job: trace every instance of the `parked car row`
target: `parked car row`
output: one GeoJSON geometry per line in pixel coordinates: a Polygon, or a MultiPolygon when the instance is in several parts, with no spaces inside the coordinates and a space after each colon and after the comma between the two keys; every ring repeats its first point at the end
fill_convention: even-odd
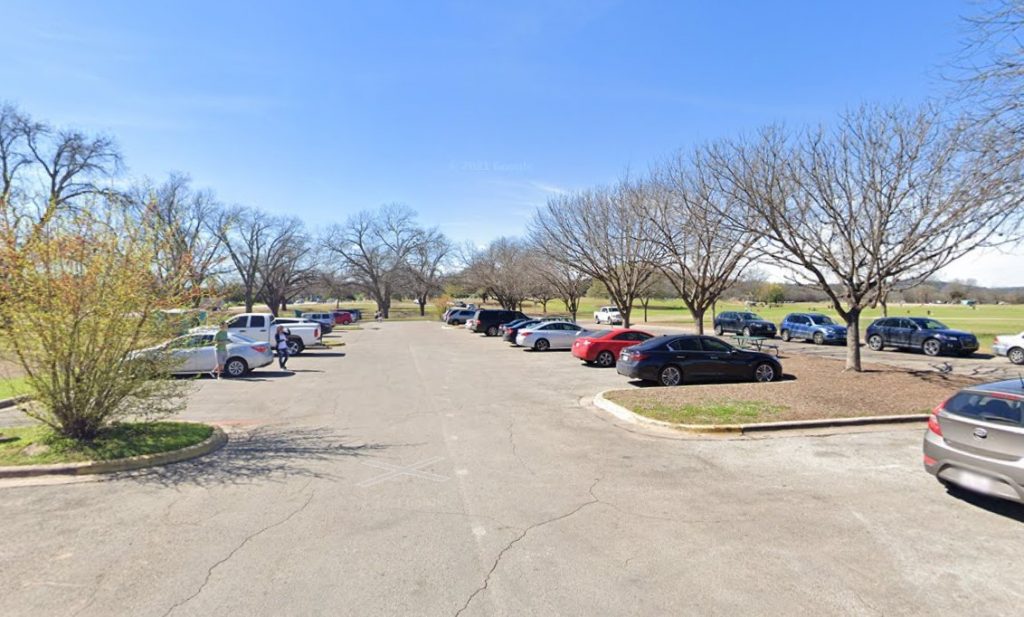
{"type": "MultiPolygon", "coordinates": [[[[781,379],[783,372],[779,359],[763,353],[739,349],[715,337],[692,335],[672,335],[656,336],[642,330],[627,328],[588,330],[564,317],[533,318],[512,310],[478,310],[471,316],[465,316],[459,308],[445,313],[446,322],[455,326],[465,318],[465,329],[491,337],[498,336],[515,346],[542,352],[559,349],[569,349],[574,357],[589,365],[609,368],[617,366],[618,373],[630,378],[671,386],[697,381],[739,381],[746,380],[767,382],[781,379]]],[[[616,314],[604,307],[595,314],[595,322],[614,323],[616,314]]]]}
{"type": "MultiPolygon", "coordinates": [[[[948,355],[970,356],[980,348],[977,338],[971,333],[952,329],[937,320],[927,317],[883,317],[873,321],[865,330],[865,341],[872,350],[878,351],[888,348],[920,351],[929,356],[948,355]]],[[[816,313],[789,313],[778,326],[752,312],[728,311],[716,316],[713,323],[715,334],[735,333],[742,336],[775,338],[776,332],[784,341],[801,340],[821,345],[831,343],[846,344],[848,335],[846,326],[836,323],[828,316],[816,313]]],[[[1006,356],[1015,364],[1024,364],[1024,333],[1017,335],[997,337],[993,349],[996,354],[1006,356]]]]}

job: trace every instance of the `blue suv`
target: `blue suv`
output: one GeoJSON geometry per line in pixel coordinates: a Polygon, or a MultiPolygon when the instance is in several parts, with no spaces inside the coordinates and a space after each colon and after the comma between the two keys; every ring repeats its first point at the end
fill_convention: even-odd
{"type": "Polygon", "coordinates": [[[779,327],[781,337],[785,342],[794,339],[802,339],[806,341],[812,341],[818,345],[837,342],[845,343],[847,338],[847,328],[834,322],[827,316],[815,313],[791,313],[784,318],[779,327]]]}
{"type": "Polygon", "coordinates": [[[978,342],[974,334],[950,329],[935,319],[918,317],[900,318],[889,317],[876,320],[866,330],[867,344],[873,351],[880,351],[886,346],[907,349],[917,349],[929,356],[936,356],[942,353],[969,356],[979,349],[978,342]]]}

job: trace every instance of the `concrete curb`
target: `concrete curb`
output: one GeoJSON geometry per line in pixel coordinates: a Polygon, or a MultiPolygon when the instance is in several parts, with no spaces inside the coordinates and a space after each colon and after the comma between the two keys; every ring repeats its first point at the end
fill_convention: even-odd
{"type": "Polygon", "coordinates": [[[228,441],[227,435],[220,427],[212,425],[213,433],[205,441],[178,450],[106,461],[86,461],[75,463],[68,463],[41,465],[10,466],[0,467],[0,478],[20,478],[47,475],[78,475],[120,472],[180,462],[200,457],[211,453],[223,447],[228,441]]]}
{"type": "Polygon", "coordinates": [[[625,407],[607,399],[604,394],[615,390],[605,390],[594,396],[595,406],[631,424],[643,424],[697,433],[725,433],[742,435],[750,433],[789,430],[910,423],[927,421],[929,414],[918,414],[883,416],[875,416],[762,423],[706,425],[673,423],[648,418],[632,411],[625,407]]]}
{"type": "Polygon", "coordinates": [[[23,395],[21,396],[5,399],[0,400],[0,410],[12,407],[32,399],[31,396],[27,395],[23,395]]]}

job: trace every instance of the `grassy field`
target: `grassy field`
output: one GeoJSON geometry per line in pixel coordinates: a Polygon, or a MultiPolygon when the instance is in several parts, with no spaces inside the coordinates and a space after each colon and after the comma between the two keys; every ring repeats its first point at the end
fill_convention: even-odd
{"type": "MultiPolygon", "coordinates": [[[[936,305],[894,304],[889,307],[889,316],[930,316],[954,328],[974,333],[985,350],[989,349],[995,335],[1024,332],[1024,305],[981,305],[974,307],[959,305],[936,305]]],[[[837,322],[841,321],[826,303],[787,303],[776,306],[760,306],[749,309],[741,302],[722,302],[717,305],[717,312],[732,310],[750,310],[777,324],[790,312],[819,312],[830,316],[837,322]]],[[[694,322],[681,300],[675,299],[651,300],[646,323],[692,329],[694,322]]],[[[582,301],[578,317],[581,323],[588,323],[596,309],[609,303],[603,299],[587,298],[582,301]]],[[[392,310],[392,319],[420,319],[418,307],[412,303],[396,303],[392,310]]],[[[364,317],[371,317],[376,307],[372,302],[349,302],[341,305],[363,309],[364,317]]],[[[881,308],[866,310],[862,319],[862,330],[874,319],[882,316],[881,308]]],[[[548,302],[548,314],[566,314],[564,305],[559,301],[548,302]]],[[[642,306],[636,305],[633,312],[633,321],[638,324],[645,322],[642,306]]],[[[333,308],[333,305],[298,305],[298,309],[307,311],[333,308]]],[[[524,307],[526,313],[541,313],[541,305],[527,302],[524,307]]],[[[439,319],[437,308],[428,304],[425,319],[439,319]]],[[[710,331],[712,316],[708,313],[705,317],[705,327],[710,331]]]]}

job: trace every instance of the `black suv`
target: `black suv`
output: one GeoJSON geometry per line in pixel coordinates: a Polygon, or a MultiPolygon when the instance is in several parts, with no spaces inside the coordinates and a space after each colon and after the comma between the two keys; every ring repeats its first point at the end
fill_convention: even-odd
{"type": "Polygon", "coordinates": [[[478,310],[473,318],[475,320],[473,332],[484,333],[488,336],[496,336],[499,332],[499,326],[506,323],[519,319],[525,319],[528,317],[519,311],[486,309],[484,310],[478,310]]]}

